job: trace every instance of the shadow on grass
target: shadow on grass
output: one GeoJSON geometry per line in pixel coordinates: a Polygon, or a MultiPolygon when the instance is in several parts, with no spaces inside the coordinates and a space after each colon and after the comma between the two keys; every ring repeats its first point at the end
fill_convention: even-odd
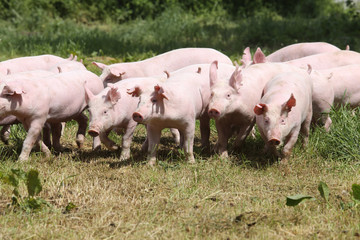
{"type": "Polygon", "coordinates": [[[238,166],[242,165],[245,166],[257,169],[265,169],[279,162],[278,158],[270,154],[264,152],[264,144],[263,140],[259,137],[254,138],[248,137],[243,145],[239,148],[233,149],[231,143],[229,144],[230,148],[229,155],[230,161],[234,164],[238,166]]]}

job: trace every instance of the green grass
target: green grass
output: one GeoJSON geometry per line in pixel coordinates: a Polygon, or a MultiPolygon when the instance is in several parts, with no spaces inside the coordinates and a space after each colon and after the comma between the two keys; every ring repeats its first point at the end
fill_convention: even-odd
{"type": "MultiPolygon", "coordinates": [[[[30,162],[22,163],[16,161],[24,134],[20,128],[13,127],[15,135],[21,139],[12,138],[10,146],[0,146],[1,152],[6,152],[0,166],[0,172],[6,172],[12,169],[35,169],[39,171],[43,189],[39,196],[52,205],[36,212],[26,212],[8,207],[11,202],[12,188],[6,185],[0,185],[0,238],[5,239],[45,238],[58,239],[160,239],[231,239],[248,238],[265,239],[352,238],[360,233],[358,222],[359,216],[359,205],[351,198],[351,184],[360,182],[358,176],[360,168],[357,158],[345,151],[343,146],[333,143],[333,138],[338,138],[337,133],[341,128],[344,133],[351,132],[357,118],[347,108],[331,112],[333,120],[332,130],[326,135],[320,127],[313,130],[308,148],[303,149],[297,144],[289,164],[290,172],[284,171],[282,166],[261,154],[263,143],[258,133],[255,139],[248,138],[242,150],[234,149],[227,160],[221,160],[216,155],[208,156],[200,154],[199,130],[196,134],[195,153],[197,163],[193,165],[187,163],[174,145],[169,132],[165,132],[161,142],[158,164],[153,168],[147,166],[144,154],[140,153],[141,144],[144,139],[144,127],[137,127],[132,148],[132,160],[119,162],[120,151],[111,152],[107,150],[91,152],[91,139],[87,137],[85,148],[81,150],[76,149],[75,141],[76,123],[68,123],[63,139],[64,145],[70,150],[48,160],[44,159],[42,153],[32,152],[30,162]],[[294,207],[286,207],[286,195],[307,194],[317,198],[300,203],[294,207]],[[317,188],[320,181],[326,182],[330,190],[329,202],[327,203],[321,198],[317,188]],[[75,204],[75,208],[65,211],[69,203],[75,204]],[[338,154],[335,159],[334,152],[338,154]]],[[[359,149],[350,137],[345,146],[352,149],[359,149]]],[[[211,143],[216,143],[216,132],[212,125],[211,143]]],[[[118,136],[112,135],[113,140],[120,141],[118,136]]],[[[25,196],[25,189],[21,188],[21,193],[25,196]]]]}

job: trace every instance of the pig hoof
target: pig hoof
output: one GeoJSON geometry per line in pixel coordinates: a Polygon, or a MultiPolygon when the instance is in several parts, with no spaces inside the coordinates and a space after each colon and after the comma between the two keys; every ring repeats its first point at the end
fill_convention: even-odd
{"type": "Polygon", "coordinates": [[[150,160],[149,162],[148,160],[148,165],[152,167],[155,166],[156,162],[156,160],[150,160]]]}
{"type": "Polygon", "coordinates": [[[59,152],[64,152],[65,148],[61,146],[56,146],[58,147],[54,147],[55,152],[61,153],[59,152]]]}
{"type": "Polygon", "coordinates": [[[109,150],[115,151],[119,149],[119,147],[117,145],[113,145],[109,147],[109,150]]]}
{"type": "Polygon", "coordinates": [[[29,157],[27,156],[22,156],[20,155],[18,159],[19,162],[25,162],[29,160],[29,157]]]}
{"type": "Polygon", "coordinates": [[[195,164],[196,163],[195,159],[189,159],[188,162],[190,164],[195,164]]]}
{"type": "Polygon", "coordinates": [[[82,141],[76,141],[77,146],[79,149],[83,148],[83,144],[84,145],[82,141]]]}
{"type": "Polygon", "coordinates": [[[230,156],[228,156],[228,152],[226,151],[225,151],[224,152],[220,154],[220,158],[225,159],[226,159],[230,156]]]}
{"type": "Polygon", "coordinates": [[[129,157],[125,156],[120,156],[120,161],[125,161],[129,159],[129,157]]]}
{"type": "Polygon", "coordinates": [[[101,145],[100,145],[93,147],[93,151],[100,151],[101,149],[101,145]]]}

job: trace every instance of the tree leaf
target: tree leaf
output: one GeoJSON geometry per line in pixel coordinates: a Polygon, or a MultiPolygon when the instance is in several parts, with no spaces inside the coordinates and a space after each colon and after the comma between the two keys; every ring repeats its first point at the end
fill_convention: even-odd
{"type": "Polygon", "coordinates": [[[313,197],[308,195],[298,194],[297,195],[289,196],[286,197],[286,205],[289,206],[295,206],[297,205],[304,200],[308,199],[312,199],[313,197]]]}
{"type": "Polygon", "coordinates": [[[322,198],[324,198],[326,202],[328,202],[329,196],[329,189],[326,183],[321,181],[320,182],[318,188],[319,191],[322,198]]]}
{"type": "Polygon", "coordinates": [[[42,186],[38,174],[39,176],[39,172],[37,170],[31,169],[27,174],[26,184],[29,196],[33,197],[34,196],[39,194],[42,190],[42,186]]]}
{"type": "Polygon", "coordinates": [[[360,185],[358,184],[353,184],[352,187],[352,194],[354,198],[355,199],[360,201],[360,185]]]}

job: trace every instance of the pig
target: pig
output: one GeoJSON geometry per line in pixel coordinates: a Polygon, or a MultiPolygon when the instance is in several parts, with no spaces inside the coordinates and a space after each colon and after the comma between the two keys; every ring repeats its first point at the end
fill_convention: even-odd
{"type": "Polygon", "coordinates": [[[9,70],[12,73],[21,72],[34,70],[38,70],[40,69],[45,70],[59,62],[64,61],[65,59],[57,56],[51,55],[38,55],[40,56],[35,56],[21,57],[7,60],[0,62],[0,73],[7,75],[9,70]]]}
{"type": "Polygon", "coordinates": [[[108,83],[113,83],[127,78],[136,77],[142,77],[159,75],[166,71],[171,72],[186,66],[194,64],[209,63],[209,65],[212,61],[217,60],[220,62],[232,65],[232,62],[229,57],[214,49],[208,48],[181,48],[164,53],[151,58],[136,62],[119,63],[110,65],[106,65],[98,62],[93,62],[93,64],[102,69],[102,73],[99,78],[104,82],[104,87],[108,83]]]}
{"type": "MultiPolygon", "coordinates": [[[[226,78],[222,79],[218,78],[216,65],[212,65],[210,71],[210,76],[211,96],[209,106],[209,117],[214,118],[218,134],[218,140],[215,146],[215,150],[221,158],[228,158],[227,144],[230,137],[237,131],[237,136],[235,142],[235,147],[239,147],[246,138],[255,123],[255,115],[253,108],[260,100],[263,88],[268,81],[277,75],[284,72],[306,72],[306,70],[283,63],[262,63],[248,66],[244,68],[238,66],[230,78],[226,78]]],[[[320,113],[328,111],[331,106],[322,103],[332,101],[330,96],[324,95],[330,98],[330,100],[320,98],[324,97],[321,94],[315,98],[314,104],[320,104],[316,108],[320,113]]],[[[315,74],[313,80],[318,87],[318,91],[325,89],[329,85],[326,79],[317,79],[315,74]]]]}
{"type": "Polygon", "coordinates": [[[148,164],[153,166],[156,162],[156,147],[160,139],[161,130],[165,128],[178,128],[181,138],[181,146],[183,146],[186,157],[189,163],[195,163],[193,152],[193,148],[195,128],[195,123],[196,119],[200,119],[200,126],[202,147],[209,148],[209,137],[210,133],[209,118],[207,112],[208,103],[210,96],[209,76],[206,74],[187,72],[183,73],[175,74],[170,73],[170,77],[163,83],[154,85],[153,89],[145,88],[141,85],[134,88],[129,93],[140,98],[138,106],[132,116],[135,121],[139,123],[143,123],[147,125],[147,134],[149,142],[148,147],[148,164]]]}
{"type": "MultiPolygon", "coordinates": [[[[174,71],[166,74],[170,74],[167,77],[167,78],[175,74],[185,73],[188,72],[193,72],[191,73],[197,72],[204,75],[204,77],[208,77],[209,79],[209,74],[211,64],[193,64],[174,71]]],[[[228,64],[219,62],[217,60],[212,63],[212,64],[216,64],[218,67],[218,72],[219,78],[230,78],[236,67],[233,65],[228,64]]],[[[156,77],[165,77],[160,75],[156,77]]]]}
{"type": "Polygon", "coordinates": [[[332,122],[332,121],[329,115],[335,96],[335,92],[331,84],[332,75],[320,71],[312,70],[311,67],[308,71],[312,80],[313,86],[313,94],[312,98],[313,106],[313,114],[312,123],[317,124],[323,125],[326,132],[329,132],[332,122]]]}
{"type": "Polygon", "coordinates": [[[77,70],[86,70],[86,68],[84,65],[82,60],[78,61],[77,60],[77,56],[73,57],[73,59],[72,56],[68,59],[66,59],[59,62],[48,68],[47,70],[56,73],[67,72],[77,70]]]}
{"type": "Polygon", "coordinates": [[[27,80],[3,81],[0,85],[0,117],[5,117],[9,115],[13,115],[24,125],[27,135],[24,141],[19,160],[24,161],[28,160],[30,152],[35,143],[38,143],[46,156],[50,156],[50,152],[46,145],[38,138],[45,123],[50,124],[53,132],[53,144],[55,150],[61,149],[60,140],[61,122],[73,119],[77,120],[79,124],[79,128],[77,134],[77,143],[80,148],[84,140],[84,136],[87,126],[87,118],[82,112],[86,106],[84,85],[88,87],[94,94],[98,94],[104,87],[98,76],[95,74],[86,70],[79,70],[66,73],[52,75],[52,76],[27,80]]]}
{"type": "MultiPolygon", "coordinates": [[[[100,136],[101,143],[104,143],[107,148],[111,150],[117,150],[118,148],[114,142],[107,137],[112,129],[126,129],[122,139],[122,151],[120,156],[120,160],[125,160],[130,158],[130,147],[132,140],[133,134],[137,124],[132,118],[132,114],[136,110],[139,100],[139,99],[128,94],[127,91],[138,85],[145,86],[160,83],[159,78],[149,77],[144,77],[142,78],[130,78],[113,84],[109,83],[108,86],[97,95],[94,95],[89,89],[85,87],[86,99],[87,100],[90,120],[88,133],[93,137],[100,136]]],[[[171,129],[177,143],[179,145],[180,137],[178,133],[175,129],[171,129]]]]}
{"type": "MultiPolygon", "coordinates": [[[[347,65],[356,64],[360,64],[360,53],[348,50],[341,50],[339,51],[322,53],[301,58],[296,59],[289,61],[284,62],[284,63],[302,68],[306,69],[307,65],[311,65],[312,69],[319,70],[337,67],[347,65]]],[[[266,57],[259,47],[254,55],[254,59],[253,63],[262,63],[267,62],[266,57]]]]}
{"type": "Polygon", "coordinates": [[[284,146],[281,155],[282,163],[286,163],[297,140],[300,132],[303,134],[304,146],[308,141],[310,126],[312,115],[312,81],[308,73],[292,72],[286,72],[276,76],[267,83],[264,88],[262,97],[258,104],[254,106],[254,112],[256,115],[256,122],[261,136],[265,142],[265,149],[270,151],[276,155],[278,155],[276,147],[283,144],[284,146]]]}
{"type": "Polygon", "coordinates": [[[333,103],[334,107],[340,107],[338,106],[349,104],[353,108],[360,106],[360,64],[353,64],[351,65],[341,66],[339,67],[320,70],[318,72],[324,75],[330,75],[331,77],[329,81],[334,91],[334,98],[333,103]]]}
{"type": "Polygon", "coordinates": [[[324,42],[304,42],[302,43],[298,43],[290,45],[289,45],[278,50],[267,56],[266,59],[269,62],[284,62],[304,57],[321,53],[332,52],[336,52],[341,50],[337,47],[331,44],[324,42]]]}
{"type": "MultiPolygon", "coordinates": [[[[17,79],[31,79],[37,77],[46,77],[54,74],[53,72],[42,70],[32,70],[34,71],[29,71],[13,73],[8,72],[8,74],[6,75],[0,76],[0,82],[3,81],[13,81],[17,79]]],[[[3,126],[1,131],[0,132],[0,137],[2,141],[6,144],[8,144],[8,142],[10,135],[10,125],[19,123],[15,116],[10,115],[5,118],[6,119],[1,119],[0,122],[0,126],[3,126]]],[[[49,146],[49,138],[48,134],[44,134],[46,144],[49,146]]],[[[49,131],[48,129],[45,130],[49,131]]]]}

